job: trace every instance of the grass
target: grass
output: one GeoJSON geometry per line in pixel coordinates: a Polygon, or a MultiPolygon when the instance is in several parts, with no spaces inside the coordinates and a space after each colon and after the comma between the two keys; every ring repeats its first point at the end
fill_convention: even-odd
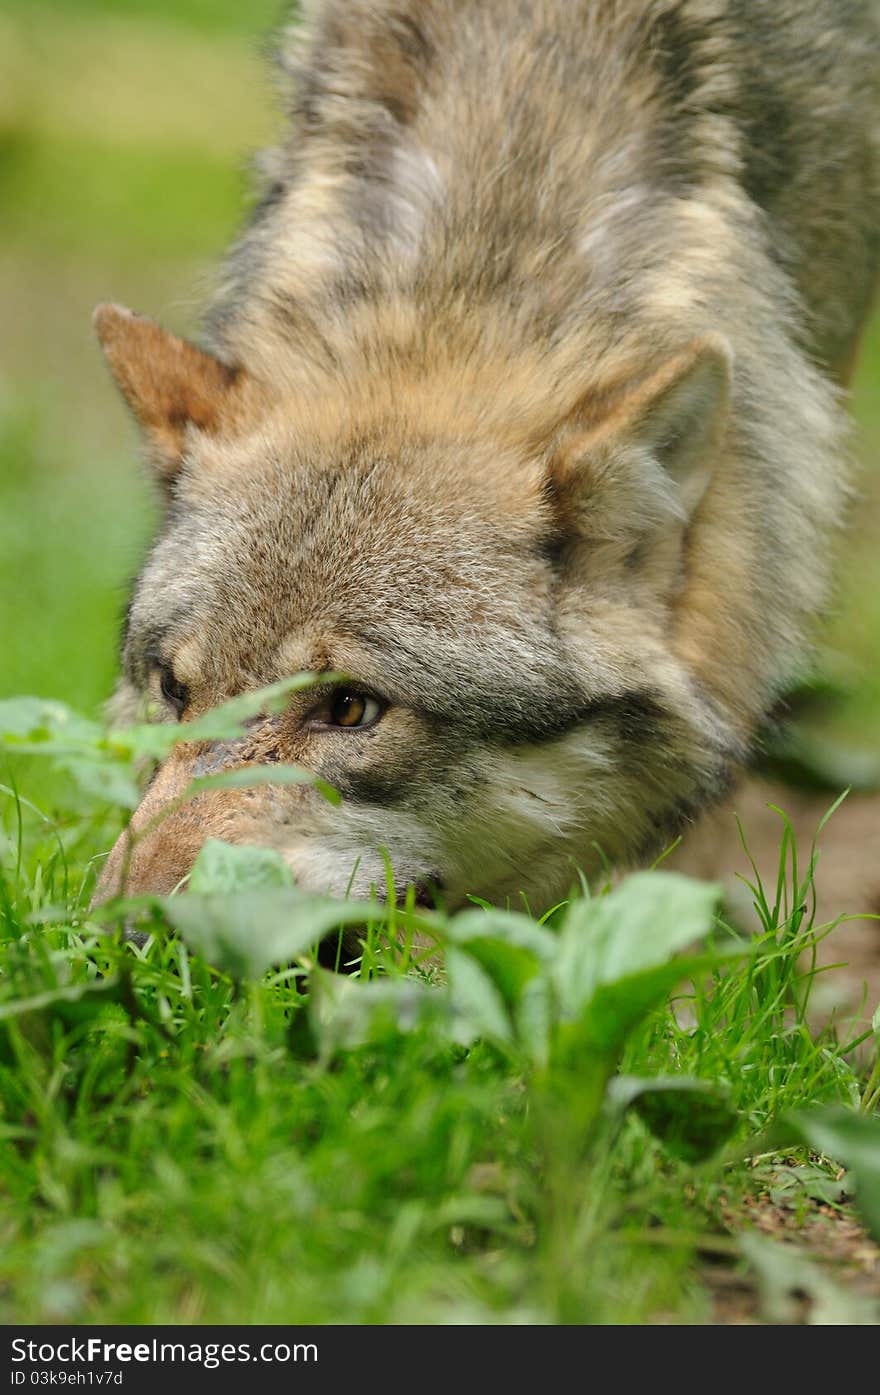
{"type": "MultiPolygon", "coordinates": [[[[774,1186],[806,1213],[839,1185],[838,1162],[851,1163],[867,1220],[880,1226],[880,1135],[866,1069],[857,1065],[852,1043],[808,1027],[811,951],[824,930],[811,923],[812,864],[797,872],[797,851],[784,833],[778,887],[754,886],[755,922],[747,934],[726,924],[713,888],[656,870],[556,909],[544,922],[480,907],[455,915],[360,906],[361,948],[349,977],[326,972],[314,958],[319,931],[345,911],[298,894],[281,867],[267,878],[265,855],[214,845],[199,859],[189,895],[140,905],[147,943],[139,950],[120,935],[130,904],[96,918],[87,911],[95,848],[106,845],[113,814],[101,800],[49,820],[7,789],[0,928],[0,1321],[91,1322],[617,1323],[711,1321],[704,1258],[755,1267],[730,1218],[759,1189],[774,1186]],[[679,950],[702,937],[700,956],[680,959],[679,950]],[[435,948],[415,950],[417,929],[435,948]],[[615,968],[602,957],[611,935],[615,968]]],[[[105,768],[100,734],[90,726],[74,744],[105,768]]],[[[864,1301],[840,1293],[848,1321],[864,1320],[864,1301]]],[[[11,732],[22,709],[6,704],[0,722],[11,732]]]]}

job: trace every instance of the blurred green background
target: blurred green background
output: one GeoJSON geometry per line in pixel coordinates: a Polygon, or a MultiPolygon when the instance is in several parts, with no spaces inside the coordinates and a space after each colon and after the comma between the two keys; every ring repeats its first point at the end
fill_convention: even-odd
{"type": "MultiPolygon", "coordinates": [[[[280,0],[118,0],[2,0],[0,7],[0,696],[24,693],[54,696],[92,713],[108,695],[115,679],[117,618],[153,527],[153,500],[137,458],[135,435],[107,375],[90,328],[91,309],[100,300],[115,299],[156,317],[178,332],[196,334],[213,272],[248,207],[248,159],[278,128],[266,38],[284,10],[280,0]]],[[[826,630],[828,647],[855,676],[854,690],[834,721],[850,741],[880,746],[880,325],[866,344],[855,392],[860,441],[862,498],[841,554],[841,588],[835,612],[826,630]]]]}
{"type": "Polygon", "coordinates": [[[154,522],[152,492],[139,461],[136,436],[103,364],[89,321],[99,300],[114,299],[157,317],[179,332],[196,334],[213,273],[248,204],[250,156],[277,128],[266,38],[284,10],[282,0],[60,0],[45,4],[0,0],[0,697],[26,692],[57,697],[92,713],[109,694],[115,679],[118,617],[154,522]]]}

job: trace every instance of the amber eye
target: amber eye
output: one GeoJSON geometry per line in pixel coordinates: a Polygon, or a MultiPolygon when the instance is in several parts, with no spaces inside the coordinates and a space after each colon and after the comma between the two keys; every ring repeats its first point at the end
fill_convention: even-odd
{"type": "Polygon", "coordinates": [[[331,694],[326,711],[326,725],[350,729],[367,727],[374,724],[382,714],[382,707],[377,699],[356,689],[346,688],[339,688],[331,694]]]}
{"type": "Polygon", "coordinates": [[[178,717],[182,714],[189,701],[189,692],[186,686],[175,679],[173,672],[169,667],[162,667],[160,675],[160,686],[162,697],[176,710],[178,717]]]}

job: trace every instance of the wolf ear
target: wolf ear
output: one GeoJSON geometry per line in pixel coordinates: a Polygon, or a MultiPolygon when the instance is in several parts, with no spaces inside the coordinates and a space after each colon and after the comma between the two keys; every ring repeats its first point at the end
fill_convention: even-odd
{"type": "Polygon", "coordinates": [[[163,483],[169,483],[177,472],[185,447],[187,428],[191,425],[209,431],[215,428],[227,397],[239,374],[196,346],[164,329],[154,321],[113,304],[98,305],[92,321],[116,384],[145,434],[158,476],[163,483]]]}
{"type": "Polygon", "coordinates": [[[688,521],[704,492],[727,419],[732,363],[731,350],[722,335],[709,335],[693,341],[652,374],[633,385],[592,398],[586,411],[579,411],[579,428],[560,444],[551,466],[552,483],[560,503],[576,531],[608,539],[647,533],[657,524],[688,521]]]}

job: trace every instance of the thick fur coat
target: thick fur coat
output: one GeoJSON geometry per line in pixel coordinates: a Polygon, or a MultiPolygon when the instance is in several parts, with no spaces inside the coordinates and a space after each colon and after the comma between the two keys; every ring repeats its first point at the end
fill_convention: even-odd
{"type": "Polygon", "coordinates": [[[231,695],[303,669],[347,675],[255,723],[246,741],[214,749],[183,743],[161,769],[108,863],[99,895],[118,889],[125,866],[129,890],[168,890],[182,881],[207,835],[278,847],[304,886],[362,893],[383,882],[386,849],[398,880],[457,904],[469,893],[500,900],[525,893],[534,907],[566,893],[576,867],[644,861],[727,787],[768,711],[797,671],[827,593],[830,551],[847,493],[846,428],[840,404],[872,293],[878,261],[880,34],[869,0],[324,0],[309,5],[281,42],[289,117],[281,144],[264,157],[262,200],[230,259],[201,350],[116,307],[100,307],[96,325],[114,374],[141,424],[165,501],[164,523],[131,597],[117,712],[128,717],[149,696],[167,721],[197,715],[231,695]],[[274,759],[301,764],[341,790],[337,809],[305,786],[211,791],[155,821],[197,772],[274,759]]]}

